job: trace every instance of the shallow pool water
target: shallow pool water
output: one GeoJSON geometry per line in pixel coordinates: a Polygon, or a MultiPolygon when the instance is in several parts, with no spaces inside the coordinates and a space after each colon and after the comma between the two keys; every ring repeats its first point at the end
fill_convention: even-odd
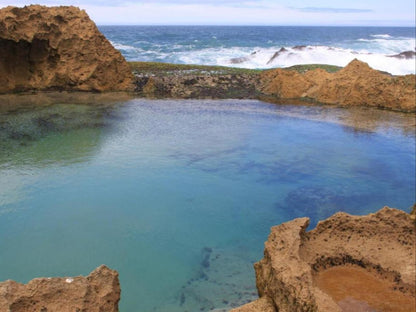
{"type": "Polygon", "coordinates": [[[202,311],[228,309],[256,297],[255,279],[252,264],[262,258],[263,244],[272,226],[296,217],[309,216],[312,226],[319,220],[341,210],[354,214],[367,214],[387,205],[408,211],[415,201],[415,153],[414,116],[366,109],[343,109],[333,107],[278,105],[251,100],[164,100],[81,98],[73,95],[62,100],[58,94],[47,100],[32,95],[0,100],[0,280],[11,279],[24,282],[38,276],[62,276],[85,275],[102,263],[119,271],[122,290],[121,311],[202,311]]]}

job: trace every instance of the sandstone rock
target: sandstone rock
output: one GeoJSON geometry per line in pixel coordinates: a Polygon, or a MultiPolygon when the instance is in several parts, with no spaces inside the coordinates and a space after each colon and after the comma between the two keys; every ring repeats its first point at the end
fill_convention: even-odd
{"type": "Polygon", "coordinates": [[[260,312],[258,311],[265,312],[275,312],[276,310],[273,301],[269,298],[265,296],[257,300],[247,304],[243,306],[232,310],[232,312],[260,312]]]}
{"type": "Polygon", "coordinates": [[[85,11],[72,6],[50,7],[33,5],[20,8],[10,6],[0,10],[0,93],[28,90],[61,90],[104,91],[127,90],[133,89],[133,77],[129,66],[122,56],[99,31],[96,26],[90,19],[85,11]]]}
{"type": "Polygon", "coordinates": [[[376,107],[408,112],[416,112],[416,84],[415,75],[393,76],[380,72],[371,68],[365,63],[357,60],[354,60],[344,68],[337,72],[330,74],[323,70],[319,69],[311,70],[303,74],[294,71],[290,71],[283,69],[277,69],[266,71],[261,74],[261,81],[259,85],[259,89],[262,93],[283,99],[297,99],[301,98],[308,99],[327,104],[335,104],[343,106],[367,106],[376,107]]]}
{"type": "MultiPolygon", "coordinates": [[[[301,218],[273,227],[265,245],[264,258],[255,264],[257,286],[260,297],[272,300],[278,311],[364,311],[368,308],[385,311],[415,311],[416,307],[415,289],[416,279],[415,271],[416,263],[415,253],[416,239],[415,227],[409,214],[399,210],[385,207],[376,213],[365,216],[354,216],[340,212],[319,223],[313,231],[305,232],[309,222],[309,218],[301,218]],[[382,288],[384,292],[372,293],[375,287],[382,288]]],[[[249,309],[242,308],[234,311],[264,311],[260,309],[249,309]]]]}
{"type": "Polygon", "coordinates": [[[24,285],[10,280],[0,283],[0,311],[27,312],[27,311],[40,312],[56,311],[63,312],[88,311],[89,312],[114,312],[118,311],[118,303],[120,299],[120,287],[118,277],[118,273],[104,266],[101,266],[92,272],[86,277],[81,276],[70,278],[37,278],[24,285]]]}

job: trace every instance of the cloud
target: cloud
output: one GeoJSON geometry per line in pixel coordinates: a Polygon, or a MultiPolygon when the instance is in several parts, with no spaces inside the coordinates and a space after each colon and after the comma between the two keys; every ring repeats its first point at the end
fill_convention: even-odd
{"type": "MultiPolygon", "coordinates": [[[[71,0],[42,0],[34,2],[48,5],[78,5],[95,6],[104,7],[102,6],[111,7],[125,6],[154,4],[156,5],[160,4],[169,5],[199,5],[201,4],[217,6],[255,6],[264,1],[265,0],[249,0],[245,1],[237,0],[207,0],[203,2],[196,0],[175,0],[173,3],[172,0],[71,0]]],[[[29,5],[35,1],[28,0],[12,1],[4,0],[0,0],[0,6],[13,5],[18,6],[29,5]]]]}
{"type": "Polygon", "coordinates": [[[373,12],[373,10],[369,9],[363,9],[345,8],[341,8],[321,7],[306,7],[302,8],[292,8],[298,11],[310,13],[364,13],[373,12]]]}

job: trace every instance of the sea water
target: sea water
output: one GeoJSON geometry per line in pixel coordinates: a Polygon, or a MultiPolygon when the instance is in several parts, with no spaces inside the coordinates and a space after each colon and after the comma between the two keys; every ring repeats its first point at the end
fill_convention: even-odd
{"type": "Polygon", "coordinates": [[[299,217],[311,217],[311,226],[338,211],[361,215],[376,211],[386,205],[408,211],[415,201],[415,116],[369,109],[271,104],[253,100],[179,100],[109,99],[99,95],[57,94],[1,97],[0,104],[0,280],[12,279],[24,283],[35,277],[86,275],[102,263],[119,271],[122,291],[120,311],[195,311],[226,310],[256,298],[254,263],[262,258],[263,246],[271,226],[299,217]]]}
{"type": "Polygon", "coordinates": [[[415,52],[416,43],[414,27],[306,27],[292,26],[288,27],[270,26],[100,26],[99,28],[110,41],[125,57],[129,61],[152,61],[185,64],[217,65],[247,68],[264,68],[285,67],[301,64],[327,64],[345,66],[355,58],[368,63],[373,68],[395,74],[404,74],[415,73],[415,56],[401,57],[396,56],[405,51],[415,52]],[[278,55],[274,54],[279,51],[278,55]]]}

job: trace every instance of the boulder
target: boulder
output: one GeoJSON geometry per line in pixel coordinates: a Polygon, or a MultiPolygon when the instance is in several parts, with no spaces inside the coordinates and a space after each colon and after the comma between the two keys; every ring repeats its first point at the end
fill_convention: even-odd
{"type": "Polygon", "coordinates": [[[80,276],[76,277],[56,278],[37,278],[32,280],[26,284],[21,284],[10,280],[0,283],[0,311],[27,312],[27,311],[40,312],[56,311],[63,312],[85,311],[94,312],[117,312],[120,298],[120,286],[117,272],[102,265],[85,277],[80,276]]]}
{"type": "MultiPolygon", "coordinates": [[[[416,239],[415,226],[409,214],[396,209],[385,207],[376,213],[365,216],[354,216],[340,212],[321,222],[311,232],[306,232],[309,222],[309,218],[301,218],[273,227],[265,245],[264,258],[255,264],[256,282],[260,298],[271,307],[270,301],[276,307],[275,311],[326,311],[330,312],[345,311],[415,311],[416,259],[415,255],[416,239]]],[[[265,311],[262,307],[256,309],[258,302],[249,304],[233,311],[246,311],[255,312],[265,311]]]]}
{"type": "Polygon", "coordinates": [[[344,68],[334,73],[329,73],[321,69],[310,70],[305,73],[299,73],[293,70],[281,69],[275,69],[266,71],[261,74],[260,84],[258,88],[261,93],[280,99],[306,99],[326,104],[334,104],[342,106],[366,106],[382,108],[406,112],[416,112],[416,84],[415,75],[394,76],[372,69],[365,63],[358,60],[353,60],[344,68]]]}
{"type": "Polygon", "coordinates": [[[9,6],[0,10],[0,93],[14,92],[29,90],[63,90],[100,91],[133,90],[133,77],[130,67],[123,57],[99,31],[94,22],[90,19],[85,11],[72,6],[48,7],[37,5],[32,5],[21,8],[9,6]]]}

